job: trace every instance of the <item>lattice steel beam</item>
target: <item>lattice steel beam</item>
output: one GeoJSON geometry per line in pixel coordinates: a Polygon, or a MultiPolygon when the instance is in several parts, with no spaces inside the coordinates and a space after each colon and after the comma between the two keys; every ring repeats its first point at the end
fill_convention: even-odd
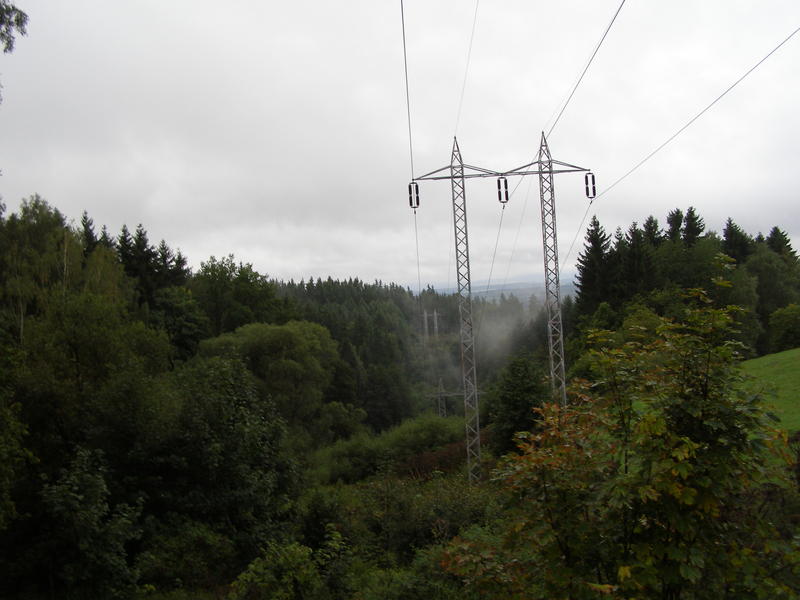
{"type": "Polygon", "coordinates": [[[465,192],[464,166],[456,138],[455,137],[451,156],[450,175],[451,180],[457,273],[458,299],[460,321],[462,374],[464,401],[468,475],[471,482],[479,481],[481,473],[480,433],[474,341],[468,237],[467,230],[467,216],[465,192]]]}
{"type": "Polygon", "coordinates": [[[548,325],[548,341],[550,364],[551,383],[554,395],[564,406],[566,402],[566,385],[564,347],[561,306],[555,201],[553,170],[553,162],[545,136],[543,131],[538,158],[540,169],[539,175],[544,263],[546,296],[545,303],[548,325]]]}

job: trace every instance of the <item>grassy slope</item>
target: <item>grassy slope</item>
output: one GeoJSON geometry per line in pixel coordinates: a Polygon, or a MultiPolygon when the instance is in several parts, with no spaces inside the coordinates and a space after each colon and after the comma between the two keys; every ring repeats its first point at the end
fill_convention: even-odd
{"type": "Polygon", "coordinates": [[[746,373],[754,377],[758,385],[768,390],[773,389],[777,392],[777,396],[767,401],[775,405],[776,413],[781,419],[783,426],[790,431],[800,430],[800,348],[794,349],[749,360],[743,363],[743,367],[746,373]]]}

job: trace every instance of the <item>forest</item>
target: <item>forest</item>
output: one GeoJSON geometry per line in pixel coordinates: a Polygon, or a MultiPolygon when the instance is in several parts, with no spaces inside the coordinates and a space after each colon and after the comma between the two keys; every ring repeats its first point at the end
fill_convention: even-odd
{"type": "Polygon", "coordinates": [[[551,403],[544,318],[537,303],[502,295],[497,302],[475,301],[485,478],[475,486],[466,482],[463,420],[458,397],[448,397],[444,416],[437,409],[437,393],[459,391],[458,298],[427,288],[419,294],[391,283],[331,280],[277,281],[232,256],[206,259],[196,271],[164,241],[152,243],[143,224],[112,235],[84,213],[78,227],[44,199],[32,195],[13,213],[0,212],[0,593],[9,598],[320,598],[796,598],[800,587],[800,505],[797,449],[769,412],[767,395],[742,378],[740,359],[800,346],[800,262],[781,228],[753,236],[729,219],[720,235],[708,230],[694,207],[669,213],[664,230],[654,216],[609,235],[596,218],[591,221],[577,266],[576,297],[563,302],[570,385],[568,406],[551,403]],[[436,310],[438,324],[425,328],[420,315],[436,310]]]}

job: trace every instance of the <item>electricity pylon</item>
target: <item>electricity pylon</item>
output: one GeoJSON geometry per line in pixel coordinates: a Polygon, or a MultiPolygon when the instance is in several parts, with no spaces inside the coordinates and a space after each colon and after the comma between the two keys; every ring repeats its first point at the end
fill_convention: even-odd
{"type": "Polygon", "coordinates": [[[554,182],[553,177],[553,162],[545,136],[542,132],[538,161],[540,167],[539,178],[545,284],[545,304],[548,327],[548,341],[551,383],[554,395],[566,406],[566,385],[564,347],[560,293],[560,280],[558,256],[554,182]]]}
{"type": "Polygon", "coordinates": [[[538,159],[509,171],[497,171],[464,164],[455,136],[449,165],[415,178],[409,186],[411,206],[416,209],[419,203],[418,194],[415,200],[411,196],[412,187],[417,192],[416,181],[427,180],[451,180],[454,225],[461,342],[462,382],[464,401],[468,475],[471,483],[480,479],[480,427],[474,339],[465,189],[465,180],[472,178],[498,177],[498,198],[503,202],[508,200],[507,184],[502,190],[500,183],[510,176],[538,175],[540,179],[540,190],[544,247],[546,302],[551,373],[551,383],[554,393],[562,403],[566,403],[563,339],[561,316],[553,176],[560,173],[589,171],[584,168],[552,159],[543,132],[538,159]]]}

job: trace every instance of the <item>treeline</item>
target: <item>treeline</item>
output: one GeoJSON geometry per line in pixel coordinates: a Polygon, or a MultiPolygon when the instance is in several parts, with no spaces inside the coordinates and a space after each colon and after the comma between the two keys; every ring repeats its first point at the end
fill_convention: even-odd
{"type": "Polygon", "coordinates": [[[669,314],[675,290],[686,288],[704,288],[719,305],[733,304],[742,307],[743,311],[738,318],[738,339],[747,345],[750,351],[759,355],[800,345],[797,327],[788,326],[800,300],[800,263],[786,233],[776,225],[766,237],[760,233],[752,235],[728,218],[721,235],[707,231],[704,221],[692,206],[684,212],[678,208],[670,212],[663,230],[655,217],[649,216],[640,227],[635,221],[624,233],[620,228],[610,236],[595,217],[587,230],[585,247],[578,260],[576,311],[576,320],[598,327],[616,327],[622,324],[626,305],[645,304],[658,309],[659,314],[669,314]],[[723,286],[711,285],[715,281],[726,282],[723,286]]]}

